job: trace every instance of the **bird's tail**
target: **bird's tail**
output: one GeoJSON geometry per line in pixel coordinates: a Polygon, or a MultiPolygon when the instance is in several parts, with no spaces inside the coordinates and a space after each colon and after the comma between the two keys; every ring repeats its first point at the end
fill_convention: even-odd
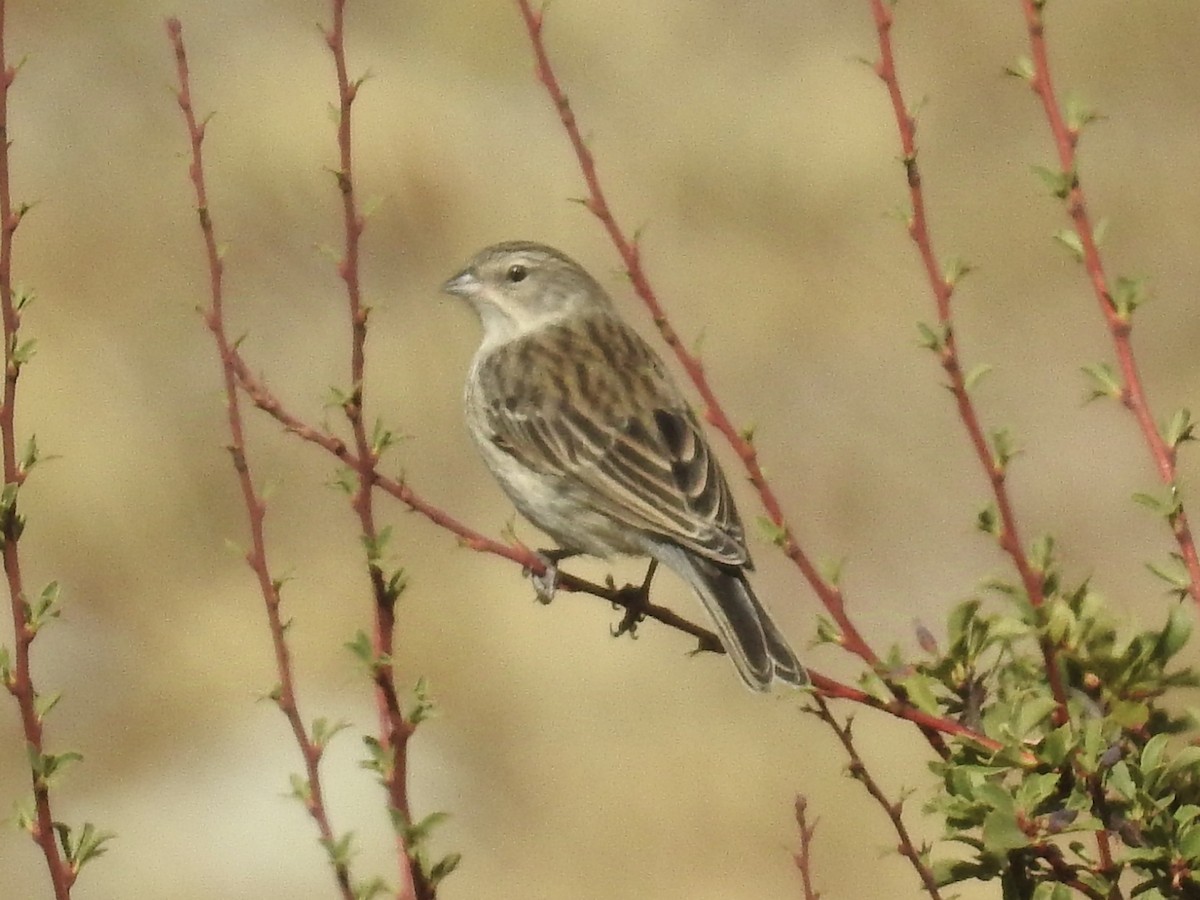
{"type": "Polygon", "coordinates": [[[808,675],[767,611],[757,599],[740,567],[719,564],[676,546],[659,546],[655,555],[666,565],[677,573],[696,591],[716,626],[726,650],[747,686],[756,691],[767,691],[774,678],[797,687],[809,684],[808,675]]]}

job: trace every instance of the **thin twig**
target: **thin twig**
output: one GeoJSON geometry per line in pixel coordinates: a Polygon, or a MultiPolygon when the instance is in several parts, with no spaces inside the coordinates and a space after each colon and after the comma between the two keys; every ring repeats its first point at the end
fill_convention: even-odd
{"type": "Polygon", "coordinates": [[[1061,171],[1067,179],[1066,210],[1079,240],[1084,268],[1109,332],[1123,380],[1120,401],[1134,416],[1145,439],[1162,483],[1171,490],[1175,510],[1168,519],[1190,579],[1188,590],[1195,602],[1200,604],[1200,563],[1188,519],[1178,495],[1176,448],[1168,444],[1155,423],[1131,342],[1132,322],[1129,314],[1118,309],[1110,290],[1077,166],[1076,151],[1081,126],[1066,121],[1057,98],[1051,74],[1040,4],[1030,0],[1021,0],[1029,39],[1033,71],[1029,86],[1040,100],[1053,137],[1061,171]]]}
{"type": "MultiPolygon", "coordinates": [[[[380,746],[391,762],[381,772],[393,816],[407,826],[413,823],[408,796],[407,771],[407,746],[414,729],[401,708],[393,673],[396,590],[388,581],[379,563],[380,531],[375,520],[373,497],[379,453],[369,440],[364,422],[365,354],[369,308],[363,303],[359,275],[359,248],[365,220],[357,205],[354,182],[351,109],[362,80],[350,80],[346,61],[344,24],[346,0],[332,0],[332,26],[325,31],[325,39],[335,63],[338,92],[337,140],[339,161],[336,176],[342,203],[344,238],[344,253],[337,268],[345,287],[351,330],[350,365],[351,390],[342,406],[351,428],[360,465],[356,470],[359,482],[351,500],[367,550],[367,566],[374,599],[373,672],[380,725],[380,746]]],[[[396,827],[396,836],[401,900],[425,900],[434,896],[434,890],[409,854],[403,828],[396,827]]]]}
{"type": "MultiPolygon", "coordinates": [[[[1176,506],[1168,519],[1190,578],[1188,590],[1195,602],[1200,603],[1200,564],[1187,516],[1177,492],[1176,450],[1165,441],[1154,421],[1132,346],[1132,322],[1129,314],[1118,310],[1110,292],[1095,233],[1087,209],[1086,198],[1077,168],[1076,149],[1080,134],[1079,126],[1066,123],[1058,102],[1051,74],[1040,6],[1030,0],[1021,0],[1029,39],[1033,70],[1030,87],[1040,100],[1056,147],[1061,171],[1069,174],[1069,189],[1065,199],[1067,210],[1082,249],[1082,262],[1108,329],[1123,378],[1121,401],[1134,416],[1144,436],[1162,482],[1171,489],[1176,506]]],[[[1095,832],[1102,871],[1109,872],[1114,868],[1109,834],[1101,828],[1095,832]]]]}
{"type": "Polygon", "coordinates": [[[886,813],[899,839],[897,851],[908,860],[920,878],[923,889],[934,900],[940,900],[940,894],[935,876],[915,844],[903,820],[903,801],[891,802],[870,773],[857,751],[852,734],[852,720],[848,719],[844,725],[840,724],[822,698],[816,697],[810,711],[828,725],[836,734],[850,760],[848,770],[851,777],[863,784],[867,791],[886,813]]]}
{"type": "MultiPolygon", "coordinates": [[[[19,547],[22,521],[17,508],[17,495],[27,476],[26,467],[18,460],[15,427],[16,388],[23,361],[17,355],[21,314],[16,304],[12,284],[12,256],[14,235],[25,209],[14,210],[11,197],[9,148],[11,141],[8,118],[8,92],[18,71],[7,62],[5,42],[6,1],[0,0],[0,314],[3,320],[5,369],[0,416],[0,439],[2,443],[5,496],[3,514],[0,518],[3,562],[9,594],[15,644],[14,660],[5,685],[17,702],[29,758],[40,761],[45,758],[43,724],[30,667],[30,650],[37,633],[30,620],[30,608],[24,590],[19,547]]],[[[68,900],[78,871],[67,864],[56,840],[48,782],[38,771],[40,762],[30,770],[34,801],[34,819],[28,826],[33,839],[43,853],[56,900],[68,900]]]]}
{"type": "MultiPolygon", "coordinates": [[[[891,33],[893,19],[891,9],[884,0],[869,0],[877,31],[880,56],[874,70],[886,86],[899,134],[912,210],[908,223],[908,232],[918,251],[934,299],[942,336],[938,350],[941,364],[949,380],[949,388],[975,454],[988,479],[1000,520],[999,544],[1012,561],[1031,605],[1039,609],[1045,601],[1042,573],[1036,570],[1025,551],[1007,484],[1007,466],[990,447],[968,389],[957,346],[951,304],[956,281],[942,274],[934,251],[917,159],[915,118],[908,110],[896,72],[891,33]]],[[[1060,725],[1067,720],[1066,694],[1054,648],[1047,638],[1040,641],[1045,669],[1053,696],[1057,702],[1056,720],[1060,725]]]]}
{"type": "Polygon", "coordinates": [[[802,795],[797,795],[795,802],[795,814],[800,841],[798,850],[794,855],[794,859],[801,878],[803,894],[803,900],[820,900],[820,893],[815,890],[812,879],[812,844],[816,829],[816,822],[809,824],[807,818],[807,799],[802,795]]]}
{"type": "MultiPolygon", "coordinates": [[[[324,747],[309,737],[300,713],[285,625],[281,613],[280,582],[271,576],[264,531],[267,504],[255,488],[247,452],[232,345],[227,334],[224,315],[223,265],[208,203],[202,149],[206,126],[197,120],[191,98],[190,77],[180,20],[167,19],[166,29],[175,54],[178,81],[177,100],[185,120],[191,146],[190,178],[193,186],[209,275],[209,305],[203,316],[217,346],[224,384],[227,420],[230,437],[229,450],[247,514],[252,545],[244,557],[255,575],[267,614],[279,682],[272,696],[288,721],[304,760],[307,783],[303,799],[307,810],[317,826],[323,846],[333,848],[334,834],[327,814],[319,769],[324,747]]],[[[339,892],[347,900],[354,900],[348,864],[330,855],[339,892]]]]}

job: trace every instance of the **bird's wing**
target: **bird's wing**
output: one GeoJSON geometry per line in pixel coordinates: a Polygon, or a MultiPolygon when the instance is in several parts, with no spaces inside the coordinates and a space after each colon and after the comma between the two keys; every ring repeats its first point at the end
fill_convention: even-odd
{"type": "Polygon", "coordinates": [[[479,375],[488,397],[487,414],[494,443],[534,471],[564,479],[591,507],[630,527],[674,541],[717,562],[748,566],[750,561],[740,521],[726,481],[693,414],[684,403],[656,355],[636,333],[610,314],[547,326],[532,335],[496,349],[480,366],[479,375]]]}

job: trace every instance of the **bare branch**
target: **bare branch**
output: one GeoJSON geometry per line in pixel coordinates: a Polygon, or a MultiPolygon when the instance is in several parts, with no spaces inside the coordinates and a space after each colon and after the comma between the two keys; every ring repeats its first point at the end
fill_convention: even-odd
{"type": "MultiPolygon", "coordinates": [[[[224,314],[223,266],[207,197],[203,159],[204,124],[197,120],[192,102],[189,70],[180,20],[172,18],[165,25],[175,55],[178,83],[177,100],[184,117],[191,147],[190,177],[193,185],[209,276],[209,304],[203,315],[218,350],[224,385],[230,454],[245,506],[252,544],[244,557],[255,575],[267,614],[279,682],[272,696],[288,721],[304,761],[306,779],[305,806],[317,826],[323,846],[333,847],[334,835],[327,813],[319,768],[324,748],[313,740],[307,732],[296,695],[291,658],[281,611],[280,581],[271,576],[264,531],[267,504],[255,488],[246,443],[236,374],[238,358],[226,331],[224,314]]],[[[345,900],[354,900],[349,867],[344,861],[330,857],[339,891],[345,900]]]]}

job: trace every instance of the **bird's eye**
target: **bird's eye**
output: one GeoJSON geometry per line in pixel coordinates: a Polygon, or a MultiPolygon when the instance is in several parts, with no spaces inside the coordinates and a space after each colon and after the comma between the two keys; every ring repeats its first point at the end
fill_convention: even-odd
{"type": "Polygon", "coordinates": [[[507,270],[505,276],[507,281],[511,283],[518,283],[524,280],[528,276],[528,271],[527,267],[521,264],[513,264],[507,270]]]}

